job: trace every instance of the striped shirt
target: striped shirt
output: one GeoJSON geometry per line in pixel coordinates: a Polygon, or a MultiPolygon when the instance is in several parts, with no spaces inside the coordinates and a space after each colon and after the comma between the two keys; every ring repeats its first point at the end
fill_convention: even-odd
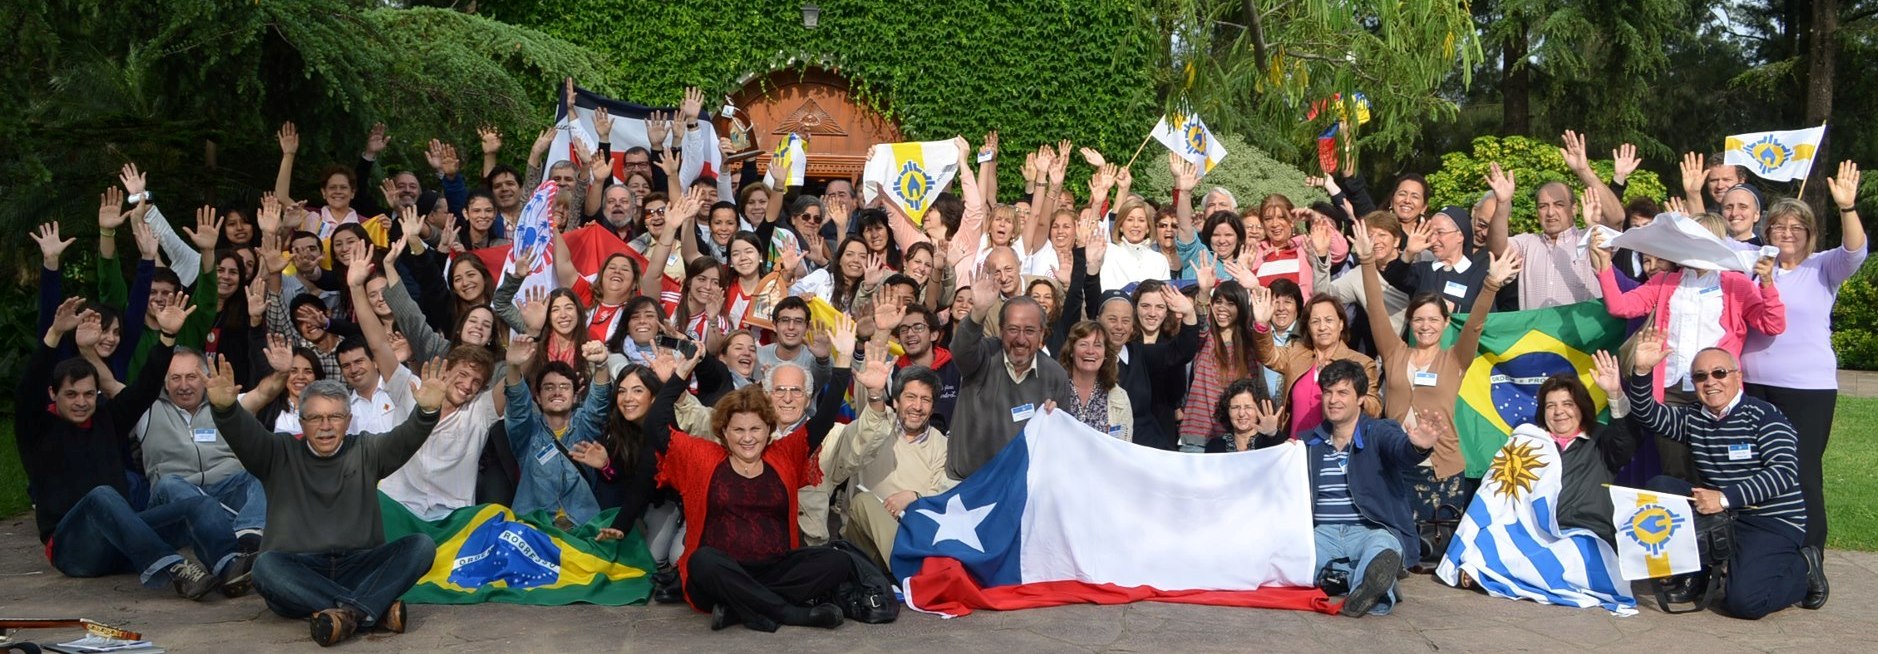
{"type": "Polygon", "coordinates": [[[1316,465],[1317,485],[1313,500],[1315,524],[1343,524],[1362,525],[1364,521],[1356,509],[1348,487],[1346,473],[1349,460],[1349,448],[1340,450],[1325,444],[1311,448],[1316,465]]]}
{"type": "Polygon", "coordinates": [[[1773,518],[1804,532],[1806,521],[1804,502],[1797,481],[1797,435],[1787,418],[1771,405],[1757,398],[1741,396],[1718,419],[1702,406],[1669,407],[1654,401],[1650,375],[1628,377],[1624,386],[1633,408],[1631,414],[1651,432],[1689,445],[1697,469],[1706,484],[1722,491],[1728,506],[1740,515],[1773,518]]]}

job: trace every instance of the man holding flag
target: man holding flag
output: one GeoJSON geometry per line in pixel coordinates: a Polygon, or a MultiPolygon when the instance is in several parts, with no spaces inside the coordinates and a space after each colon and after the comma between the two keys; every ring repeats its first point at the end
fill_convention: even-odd
{"type": "Polygon", "coordinates": [[[1696,385],[1698,406],[1668,406],[1657,401],[1652,394],[1651,374],[1657,364],[1672,353],[1663,332],[1648,326],[1638,336],[1625,389],[1637,421],[1652,432],[1689,445],[1705,489],[1671,477],[1657,477],[1648,484],[1652,490],[1691,496],[1699,519],[1732,519],[1732,553],[1725,568],[1698,573],[1697,588],[1702,574],[1726,574],[1722,606],[1731,616],[1754,620],[1796,603],[1807,609],[1820,609],[1827,600],[1819,550],[1803,547],[1806,516],[1804,501],[1797,483],[1797,437],[1787,418],[1765,401],[1743,394],[1739,361],[1725,349],[1710,347],[1695,354],[1689,375],[1696,385]]]}

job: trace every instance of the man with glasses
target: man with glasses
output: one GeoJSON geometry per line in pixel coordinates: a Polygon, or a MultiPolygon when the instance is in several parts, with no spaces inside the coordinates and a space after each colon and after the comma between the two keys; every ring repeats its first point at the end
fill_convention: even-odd
{"type": "MultiPolygon", "coordinates": [[[[349,435],[349,392],[333,378],[311,382],[300,394],[299,407],[304,439],[277,437],[236,401],[238,389],[231,368],[223,361],[206,390],[216,425],[245,467],[264,483],[268,500],[268,529],[253,571],[254,586],[272,612],[287,618],[309,618],[312,640],[326,647],[346,639],[359,629],[376,627],[401,634],[407,626],[404,604],[398,600],[434,563],[436,545],[430,537],[417,533],[386,544],[378,496],[378,484],[403,467],[429,440],[451,398],[474,384],[467,373],[469,351],[486,352],[477,346],[459,346],[450,353],[454,364],[437,361],[425,364],[415,409],[404,422],[387,433],[349,435]]],[[[472,476],[476,457],[469,457],[472,476]]]]}
{"type": "Polygon", "coordinates": [[[1485,249],[1467,250],[1468,233],[1460,226],[1472,224],[1466,210],[1458,207],[1448,207],[1416,226],[1408,238],[1399,258],[1389,262],[1382,272],[1382,277],[1393,286],[1412,297],[1420,293],[1433,293],[1447,301],[1451,313],[1458,307],[1470,307],[1484,285],[1490,262],[1489,251],[1485,249]],[[1432,260],[1421,260],[1424,250],[1432,254],[1432,260]]]}
{"type": "MultiPolygon", "coordinates": [[[[1689,445],[1702,486],[1662,475],[1647,484],[1654,490],[1693,497],[1698,531],[1706,531],[1710,520],[1730,521],[1732,552],[1728,560],[1722,609],[1736,617],[1753,620],[1797,603],[1816,610],[1825,604],[1824,579],[1819,550],[1804,546],[1806,520],[1805,501],[1798,484],[1797,436],[1789,420],[1768,402],[1743,394],[1738,360],[1725,349],[1710,347],[1697,352],[1689,372],[1697,390],[1697,406],[1670,406],[1655,401],[1652,390],[1652,371],[1670,352],[1665,333],[1648,326],[1638,335],[1625,388],[1632,407],[1631,416],[1653,433],[1689,445]]],[[[1685,581],[1685,595],[1700,593],[1715,570],[1706,570],[1685,581]]]]}
{"type": "Polygon", "coordinates": [[[904,354],[895,361],[896,371],[915,366],[925,367],[935,373],[938,380],[937,387],[933,392],[932,421],[943,431],[950,422],[959,395],[960,375],[950,350],[935,341],[940,325],[937,315],[924,305],[908,304],[903,318],[892,334],[901,344],[904,354]]]}
{"type": "Polygon", "coordinates": [[[757,375],[765,376],[783,362],[792,363],[812,372],[812,378],[818,382],[829,379],[832,373],[832,360],[830,356],[816,354],[807,346],[806,341],[810,320],[810,311],[806,301],[796,296],[789,296],[777,303],[771,314],[775,330],[775,342],[757,348],[757,375]]]}
{"type": "MultiPolygon", "coordinates": [[[[1037,302],[1022,294],[1005,300],[999,310],[999,340],[986,339],[986,321],[1000,293],[997,285],[983,282],[972,285],[972,311],[958,327],[952,342],[952,352],[962,380],[947,451],[947,473],[954,479],[964,480],[1020,434],[1029,420],[1053,402],[1058,406],[1068,406],[1072,394],[1067,372],[1053,359],[1037,356],[1046,335],[1044,310],[1037,302]]],[[[980,277],[990,274],[981,270],[980,277]]]]}

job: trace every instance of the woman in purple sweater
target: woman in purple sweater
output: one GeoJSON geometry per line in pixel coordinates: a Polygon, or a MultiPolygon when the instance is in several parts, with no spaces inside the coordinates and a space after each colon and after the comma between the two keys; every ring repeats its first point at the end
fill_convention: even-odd
{"type": "Polygon", "coordinates": [[[1836,367],[1821,364],[1836,359],[1830,336],[1831,315],[1840,285],[1859,270],[1868,255],[1867,237],[1854,205],[1860,176],[1857,165],[1849,161],[1840,163],[1838,175],[1828,180],[1832,198],[1838,210],[1843,234],[1841,247],[1815,253],[1820,231],[1811,207],[1797,200],[1781,200],[1773,204],[1766,220],[1768,241],[1780,250],[1771,277],[1786,305],[1788,330],[1775,335],[1749,331],[1741,359],[1747,393],[1773,403],[1793,424],[1798,436],[1799,480],[1806,507],[1807,523],[1806,546],[1823,548],[1828,533],[1822,486],[1822,459],[1830,433],[1837,396],[1836,367]]]}

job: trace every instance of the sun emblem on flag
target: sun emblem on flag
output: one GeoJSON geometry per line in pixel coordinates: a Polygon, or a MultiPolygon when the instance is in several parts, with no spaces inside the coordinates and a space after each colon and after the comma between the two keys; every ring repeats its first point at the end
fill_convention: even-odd
{"type": "Polygon", "coordinates": [[[1207,133],[1200,121],[1195,118],[1188,117],[1183,126],[1183,141],[1191,154],[1204,155],[1207,149],[1207,133]]]}
{"type": "Polygon", "coordinates": [[[1777,169],[1788,163],[1793,157],[1793,151],[1785,145],[1777,141],[1771,136],[1767,136],[1758,141],[1743,146],[1742,150],[1752,158],[1764,173],[1777,169]]]}
{"type": "Polygon", "coordinates": [[[913,210],[920,210],[925,202],[927,193],[934,182],[917,161],[906,161],[903,166],[895,183],[895,191],[909,208],[913,210]]]}
{"type": "Polygon", "coordinates": [[[1514,500],[1520,499],[1522,493],[1530,493],[1534,484],[1539,478],[1539,473],[1547,464],[1542,460],[1537,446],[1522,439],[1515,439],[1507,442],[1495,457],[1485,477],[1497,485],[1499,494],[1514,500]]]}
{"type": "Polygon", "coordinates": [[[1660,505],[1652,503],[1637,508],[1621,525],[1624,535],[1643,548],[1652,556],[1660,556],[1666,548],[1673,535],[1683,527],[1684,519],[1660,505]]]}

